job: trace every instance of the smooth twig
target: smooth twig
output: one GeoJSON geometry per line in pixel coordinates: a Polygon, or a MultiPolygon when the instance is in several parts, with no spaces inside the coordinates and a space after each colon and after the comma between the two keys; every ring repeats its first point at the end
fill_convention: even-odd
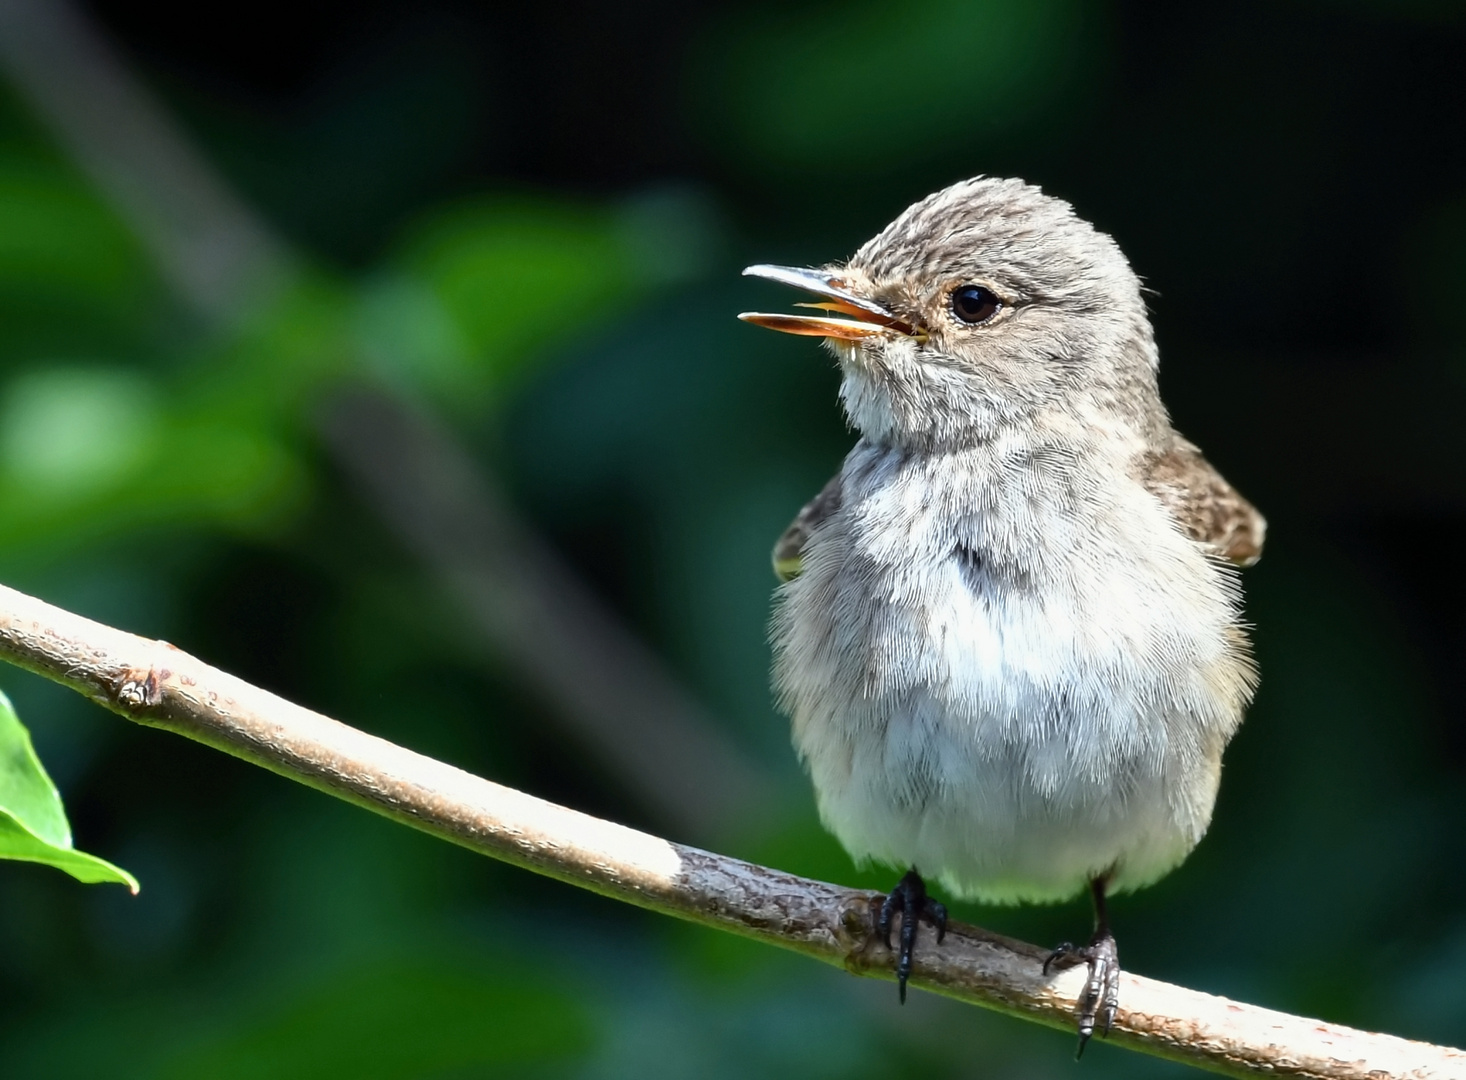
{"type": "MultiPolygon", "coordinates": [[[[661,839],[505,788],[283,700],[168,645],[107,627],[0,585],[0,657],[70,687],[131,721],[173,731],[462,846],[618,900],[800,952],[862,975],[893,978],[892,959],[873,927],[879,895],[829,885],[661,839]]],[[[1234,1076],[1265,1074],[1333,1080],[1466,1078],[1466,1052],[1274,1012],[1127,974],[1111,1042],[1234,1076]]],[[[1044,950],[972,927],[952,923],[942,945],[921,951],[911,985],[1057,1027],[1071,1028],[1082,971],[1042,974],[1044,950]]]]}

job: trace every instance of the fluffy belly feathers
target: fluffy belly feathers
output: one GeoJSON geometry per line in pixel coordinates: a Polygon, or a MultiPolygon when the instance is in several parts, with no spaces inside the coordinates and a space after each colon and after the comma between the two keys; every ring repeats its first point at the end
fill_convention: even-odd
{"type": "Polygon", "coordinates": [[[863,529],[859,499],[848,503],[806,546],[803,575],[783,587],[774,621],[775,687],[792,720],[794,742],[811,773],[824,821],[856,859],[915,867],[958,895],[996,902],[1060,900],[1079,892],[1092,877],[1111,873],[1111,892],[1148,884],[1180,862],[1205,832],[1217,788],[1221,749],[1238,722],[1248,689],[1236,648],[1235,614],[1224,575],[1173,531],[1161,535],[1159,557],[1192,559],[1204,587],[1179,597],[1156,595],[1154,581],[1175,579],[1137,567],[1097,565],[1088,572],[1050,573],[1040,581],[1007,574],[981,550],[939,535],[936,543],[907,519],[894,543],[888,529],[863,529]],[[1175,602],[1213,608],[1208,620],[1157,618],[1175,602]],[[1230,696],[1216,692],[1227,679],[1237,684],[1230,696]]]}

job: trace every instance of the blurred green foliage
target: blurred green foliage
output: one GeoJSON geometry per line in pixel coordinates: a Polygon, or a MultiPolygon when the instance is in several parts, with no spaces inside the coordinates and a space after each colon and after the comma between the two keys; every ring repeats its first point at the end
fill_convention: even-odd
{"type": "Polygon", "coordinates": [[[951,140],[976,141],[1038,121],[1046,111],[1064,108],[1076,89],[1095,76],[1087,67],[1103,61],[1106,52],[1094,38],[1101,27],[1077,0],[932,0],[896,9],[883,0],[794,7],[767,19],[749,20],[745,11],[727,13],[728,32],[709,36],[707,62],[722,78],[702,87],[727,114],[728,124],[717,129],[720,147],[754,169],[792,169],[824,176],[844,167],[864,174],[899,171],[950,155],[951,140]]]}
{"type": "MultiPolygon", "coordinates": [[[[1270,552],[1246,580],[1264,688],[1228,759],[1213,832],[1183,868],[1114,911],[1128,967],[1206,990],[1408,1036],[1466,1043],[1463,801],[1466,589],[1455,544],[1466,515],[1466,395],[1457,281],[1466,262],[1466,155],[1459,124],[1466,27],[1455,4],[1250,3],[1221,12],[1152,3],[727,3],[491,9],[453,3],[217,11],[213,34],[119,3],[90,6],[206,155],[295,249],[294,261],[218,325],[189,312],[138,237],[18,96],[0,95],[0,580],[107,622],[165,639],[291,698],[485,775],[581,808],[817,876],[884,887],[887,870],[856,870],[822,830],[767,693],[768,545],[848,447],[828,361],[812,346],[738,325],[731,316],[768,300],[737,272],[747,261],[819,262],[845,255],[910,201],[965,174],[1012,173],[1043,183],[1114,234],[1152,285],[1166,393],[1180,425],[1271,518],[1270,552]],[[508,670],[466,645],[459,602],[407,554],[322,448],[317,419],[339,388],[362,381],[439,415],[544,538],[691,687],[778,788],[778,810],[714,838],[661,821],[508,670]]],[[[899,1010],[890,988],[602,901],[438,844],[176,738],[131,727],[28,675],[0,671],[64,795],[83,844],[135,870],[146,891],[84,890],[44,868],[0,863],[0,1072],[9,1077],[342,1076],[1045,1076],[1071,1072],[1069,1039],[919,994],[899,1010]]],[[[1081,901],[1054,909],[962,910],[959,915],[1041,943],[1074,937],[1089,919],[1081,901]]],[[[1096,1045],[1085,1073],[1143,1078],[1186,1071],[1096,1045]]]]}

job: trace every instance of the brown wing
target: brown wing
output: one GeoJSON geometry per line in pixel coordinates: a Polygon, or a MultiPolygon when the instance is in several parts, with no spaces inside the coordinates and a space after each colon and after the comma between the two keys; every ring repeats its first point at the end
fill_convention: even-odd
{"type": "Polygon", "coordinates": [[[811,531],[820,523],[839,508],[841,501],[841,478],[838,473],[823,488],[815,498],[805,505],[774,545],[772,556],[774,569],[781,582],[786,582],[800,574],[802,551],[811,531]]]}
{"type": "Polygon", "coordinates": [[[1250,566],[1260,558],[1266,529],[1265,519],[1206,461],[1197,447],[1178,437],[1171,450],[1148,457],[1143,465],[1142,482],[1167,508],[1190,537],[1213,548],[1215,552],[1240,566],[1250,566]]]}

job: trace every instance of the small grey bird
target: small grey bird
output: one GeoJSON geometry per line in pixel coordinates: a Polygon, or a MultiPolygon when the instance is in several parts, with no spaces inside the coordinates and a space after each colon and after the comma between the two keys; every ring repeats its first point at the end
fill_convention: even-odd
{"type": "Polygon", "coordinates": [[[1119,967],[1105,897],[1152,883],[1181,862],[1206,832],[1217,791],[1222,753],[1257,685],[1235,568],[1260,557],[1265,521],[1172,426],[1157,391],[1157,351],[1138,279],[1116,244],[1061,202],[1018,180],[979,178],[956,184],[913,205],[846,262],[817,270],[758,265],[744,272],[803,289],[819,298],[809,315],[746,313],[739,318],[771,329],[824,338],[841,364],[840,401],[860,437],[838,473],[801,512],[775,546],[774,686],[816,791],[822,820],[856,859],[912,868],[884,902],[878,925],[888,940],[895,913],[902,914],[897,974],[903,1002],[919,918],[944,931],[946,910],[927,897],[923,875],[935,877],[953,895],[994,903],[1061,901],[1090,888],[1097,926],[1087,946],[1061,945],[1043,965],[1089,965],[1079,1016],[1080,1052],[1098,1022],[1107,1032],[1117,1011],[1119,967]]]}

